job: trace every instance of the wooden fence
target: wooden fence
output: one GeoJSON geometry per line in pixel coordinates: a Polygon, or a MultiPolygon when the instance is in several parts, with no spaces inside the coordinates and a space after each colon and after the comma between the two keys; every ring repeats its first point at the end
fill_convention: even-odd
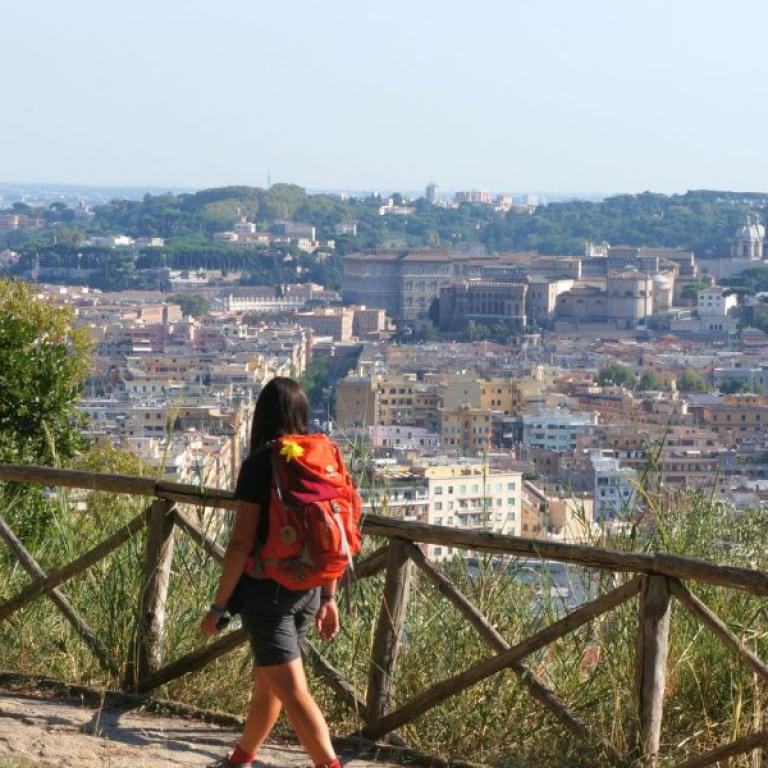
{"type": "MultiPolygon", "coordinates": [[[[674,597],[764,681],[768,681],[768,668],[706,605],[689,591],[683,580],[741,589],[759,595],[768,595],[768,574],[665,554],[626,553],[591,547],[536,541],[481,531],[472,531],[429,525],[370,515],[363,521],[363,533],[387,539],[387,543],[356,564],[353,577],[360,580],[385,570],[385,582],[374,635],[365,697],[309,641],[304,649],[309,663],[340,699],[353,708],[363,720],[362,735],[372,740],[389,736],[424,713],[492,675],[511,668],[536,701],[552,713],[574,735],[592,741],[615,764],[626,759],[575,712],[525,662],[527,657],[638,595],[639,601],[635,675],[641,764],[652,767],[658,763],[667,668],[671,602],[674,597]],[[626,575],[618,587],[579,606],[526,639],[510,644],[451,582],[427,560],[418,544],[424,543],[558,561],[626,575]],[[492,654],[451,677],[437,682],[398,707],[391,708],[392,683],[414,566],[458,610],[487,643],[492,654]]],[[[39,484],[141,496],[151,500],[144,511],[99,544],[51,574],[42,569],[0,514],[0,535],[31,578],[31,584],[0,606],[0,622],[43,595],[49,597],[107,672],[117,677],[117,665],[59,586],[109,555],[146,526],[147,530],[135,647],[121,683],[125,689],[145,692],[200,669],[247,641],[242,629],[235,630],[167,664],[162,653],[166,601],[176,528],[181,530],[218,562],[223,558],[223,548],[206,535],[185,505],[234,509],[232,492],[143,478],[39,467],[0,464],[0,480],[39,484]]],[[[682,768],[699,768],[768,746],[768,730],[762,730],[685,761],[682,768]]]]}

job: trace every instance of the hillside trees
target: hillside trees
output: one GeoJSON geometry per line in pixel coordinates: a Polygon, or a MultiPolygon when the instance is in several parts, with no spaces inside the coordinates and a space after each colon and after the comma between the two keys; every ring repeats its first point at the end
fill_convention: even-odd
{"type": "Polygon", "coordinates": [[[637,379],[632,369],[627,366],[617,363],[612,363],[598,371],[597,381],[600,386],[622,386],[630,389],[634,389],[637,383],[637,379]]]}
{"type": "MultiPolygon", "coordinates": [[[[231,229],[238,216],[245,216],[261,230],[270,230],[278,219],[315,225],[320,239],[337,239],[337,250],[317,273],[338,275],[343,255],[355,250],[449,247],[473,244],[493,252],[537,251],[543,254],[582,254],[586,240],[629,245],[680,247],[695,250],[697,257],[727,254],[731,237],[749,212],[765,221],[768,217],[768,195],[697,190],[670,196],[652,193],[616,195],[601,201],[567,200],[540,206],[533,212],[516,209],[501,213],[492,206],[463,203],[454,207],[432,205],[422,198],[411,202],[412,215],[378,215],[383,198],[377,195],[345,200],[330,194],[308,194],[301,186],[280,183],[268,188],[232,186],[180,194],[146,195],[143,200],[116,200],[96,208],[93,220],[73,221],[74,212],[61,207],[34,210],[35,215],[45,219],[49,226],[39,230],[15,230],[0,234],[0,248],[8,246],[20,251],[27,263],[39,253],[42,267],[49,259],[60,258],[61,266],[74,267],[73,254],[83,253],[83,269],[92,257],[99,262],[97,274],[77,278],[95,287],[110,289],[129,286],[126,281],[148,268],[243,270],[252,282],[266,271],[257,254],[237,254],[238,249],[213,241],[213,233],[231,229]],[[122,271],[111,265],[101,269],[108,256],[83,245],[82,238],[95,233],[118,233],[134,236],[160,236],[166,238],[166,248],[140,253],[129,271],[122,271]],[[335,226],[342,222],[357,222],[357,235],[334,236],[335,226]]],[[[765,268],[758,267],[723,283],[752,292],[766,290],[765,268]]],[[[158,274],[143,276],[135,287],[164,287],[158,274]]],[[[292,279],[317,279],[303,263],[292,279]]],[[[695,301],[696,285],[685,292],[686,301],[695,301]]],[[[280,281],[266,279],[268,285],[280,281]]]]}
{"type": "Polygon", "coordinates": [[[168,302],[178,304],[181,308],[183,315],[198,318],[206,314],[210,308],[210,303],[205,296],[198,294],[193,294],[177,293],[168,297],[168,302]]]}
{"type": "Polygon", "coordinates": [[[695,371],[689,369],[682,372],[677,378],[677,387],[681,392],[688,393],[705,393],[709,391],[710,387],[702,375],[695,371]]]}
{"type": "Polygon", "coordinates": [[[34,297],[30,286],[20,282],[5,279],[0,281],[0,459],[4,461],[44,464],[58,464],[71,459],[82,444],[75,405],[90,367],[91,343],[87,330],[73,327],[72,309],[55,307],[34,297]]]}
{"type": "Polygon", "coordinates": [[[649,370],[643,371],[643,373],[638,384],[638,389],[641,391],[658,391],[663,389],[663,382],[660,381],[653,371],[649,370]]]}

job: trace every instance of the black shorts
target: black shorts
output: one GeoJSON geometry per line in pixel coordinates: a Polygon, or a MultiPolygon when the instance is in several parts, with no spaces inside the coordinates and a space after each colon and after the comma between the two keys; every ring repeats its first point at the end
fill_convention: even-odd
{"type": "Polygon", "coordinates": [[[291,590],[269,579],[257,579],[243,575],[229,604],[229,610],[240,614],[243,625],[249,637],[256,666],[273,666],[289,662],[300,657],[302,645],[320,606],[320,588],[296,591],[291,590]]]}

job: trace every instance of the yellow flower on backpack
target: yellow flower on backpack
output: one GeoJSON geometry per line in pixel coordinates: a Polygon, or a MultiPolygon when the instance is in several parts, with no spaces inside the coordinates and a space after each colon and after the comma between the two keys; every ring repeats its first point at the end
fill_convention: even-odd
{"type": "Polygon", "coordinates": [[[304,455],[304,448],[293,440],[283,440],[279,453],[279,455],[284,457],[287,463],[291,461],[299,458],[304,455]]]}

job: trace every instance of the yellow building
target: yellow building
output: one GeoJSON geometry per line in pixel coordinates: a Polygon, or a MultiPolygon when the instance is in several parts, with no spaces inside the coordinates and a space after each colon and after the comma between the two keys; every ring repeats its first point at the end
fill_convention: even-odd
{"type": "Polygon", "coordinates": [[[339,427],[360,426],[415,425],[415,396],[424,389],[419,385],[416,374],[378,374],[371,376],[349,376],[339,381],[336,387],[336,419],[339,427]]]}
{"type": "Polygon", "coordinates": [[[500,411],[508,416],[517,415],[521,413],[530,397],[539,395],[540,389],[539,385],[531,380],[523,381],[509,378],[493,377],[481,382],[481,390],[480,407],[500,411]]]}
{"type": "Polygon", "coordinates": [[[695,414],[697,420],[700,425],[707,427],[720,436],[724,437],[729,436],[736,438],[743,437],[750,433],[763,434],[768,423],[768,397],[757,395],[732,395],[723,397],[719,400],[701,405],[689,404],[689,411],[695,414]]]}
{"type": "Polygon", "coordinates": [[[491,449],[493,434],[492,409],[474,408],[466,406],[461,406],[454,410],[441,409],[441,433],[444,449],[449,452],[465,456],[477,456],[491,449]]]}
{"type": "Polygon", "coordinates": [[[413,396],[413,405],[414,419],[413,426],[422,427],[434,432],[439,432],[440,428],[440,409],[442,405],[442,400],[435,387],[431,386],[417,390],[413,396]]]}
{"type": "Polygon", "coordinates": [[[521,537],[526,538],[560,541],[566,543],[578,543],[589,542],[594,534],[594,499],[587,496],[566,496],[552,495],[528,482],[524,481],[521,502],[521,537]]]}
{"type": "Polygon", "coordinates": [[[418,389],[418,381],[415,373],[406,373],[404,374],[388,374],[377,377],[376,382],[377,407],[376,424],[384,426],[400,424],[414,424],[414,396],[418,389]]]}
{"type": "Polygon", "coordinates": [[[482,385],[482,380],[475,375],[471,374],[456,373],[441,376],[438,390],[442,407],[448,410],[455,410],[461,407],[481,407],[482,385]]]}
{"type": "Polygon", "coordinates": [[[349,376],[338,381],[336,387],[336,421],[339,427],[344,428],[355,426],[371,426],[376,425],[377,411],[377,394],[375,384],[369,376],[349,376]]]}
{"type": "Polygon", "coordinates": [[[533,379],[514,379],[503,377],[481,378],[473,374],[459,372],[447,374],[427,375],[420,381],[415,373],[380,373],[369,376],[352,375],[338,382],[336,389],[337,421],[340,427],[365,426],[412,425],[443,432],[450,442],[444,443],[448,449],[462,450],[462,446],[475,453],[491,444],[490,411],[496,411],[508,416],[520,414],[530,400],[540,397],[541,385],[533,379]],[[470,434],[464,439],[459,437],[468,430],[470,434]]]}
{"type": "Polygon", "coordinates": [[[192,372],[200,367],[200,361],[198,357],[188,356],[158,356],[149,355],[141,357],[141,361],[147,372],[148,376],[153,377],[161,377],[178,381],[188,381],[192,372]]]}

